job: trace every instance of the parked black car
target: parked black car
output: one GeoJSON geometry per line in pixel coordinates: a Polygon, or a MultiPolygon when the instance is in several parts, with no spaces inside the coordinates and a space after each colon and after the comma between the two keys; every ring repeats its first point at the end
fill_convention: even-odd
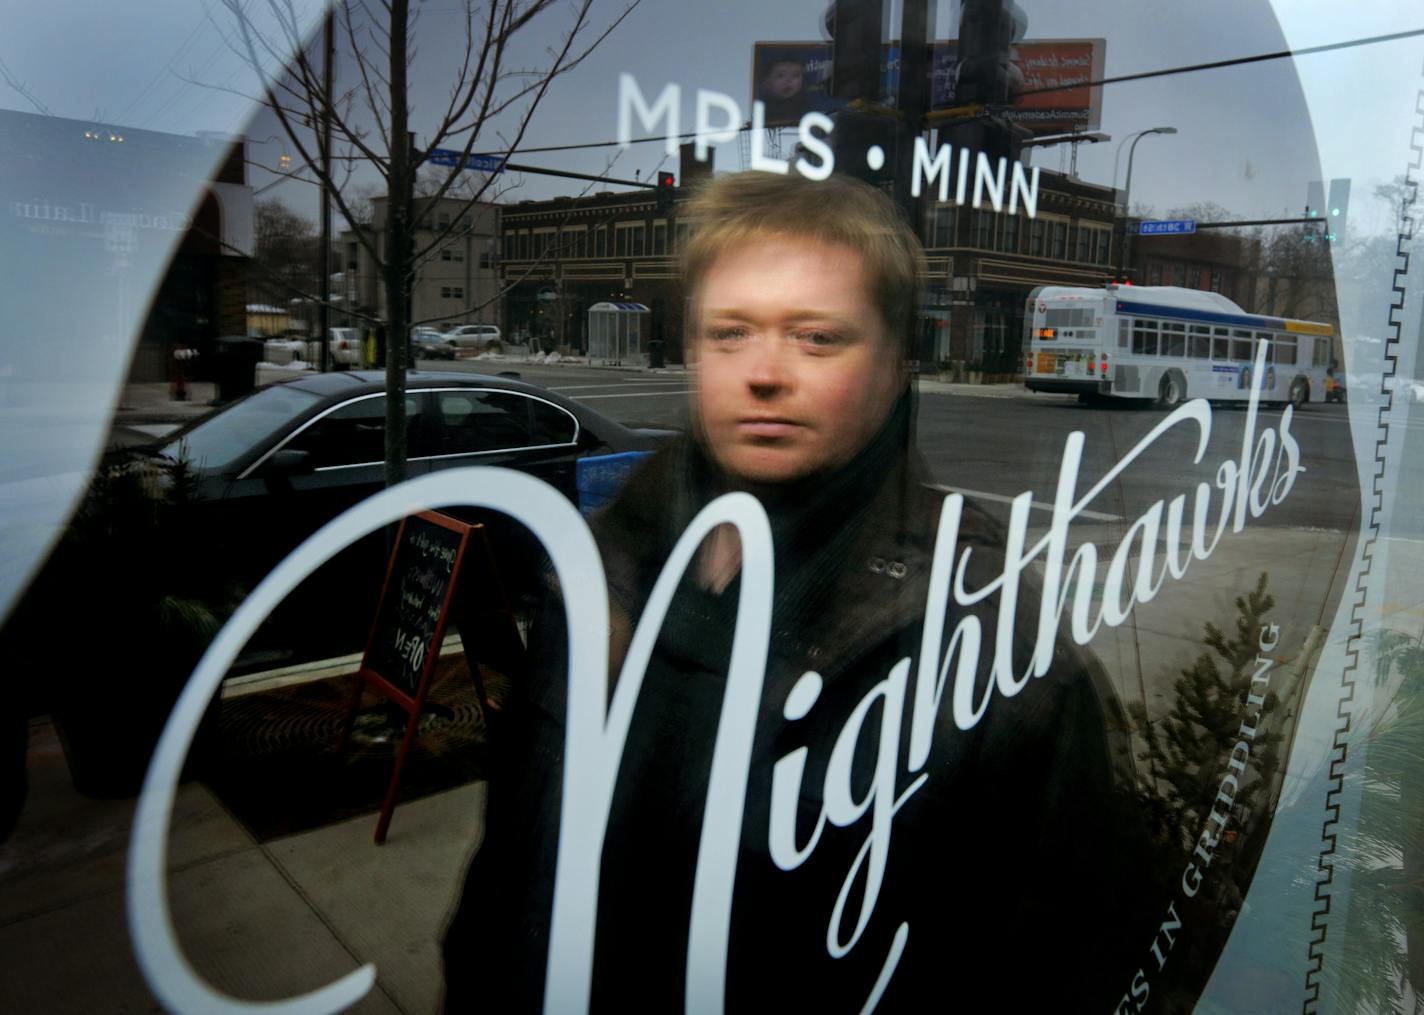
{"type": "MultiPolygon", "coordinates": [[[[212,564],[250,589],[319,526],[383,487],[386,396],[380,371],[315,374],[259,390],[152,443],[113,452],[110,465],[159,457],[190,462],[196,500],[192,509],[202,516],[203,545],[174,550],[211,556],[212,564]]],[[[632,430],[566,398],[511,377],[410,371],[407,384],[408,474],[413,478],[435,470],[474,465],[512,467],[544,479],[575,501],[575,463],[583,456],[652,450],[667,431],[632,430]]],[[[239,663],[239,669],[360,650],[378,598],[386,560],[386,538],[378,534],[353,545],[308,579],[272,617],[239,663]]],[[[503,581],[515,602],[534,593],[543,556],[533,537],[506,517],[452,508],[452,514],[488,525],[503,581]]]]}

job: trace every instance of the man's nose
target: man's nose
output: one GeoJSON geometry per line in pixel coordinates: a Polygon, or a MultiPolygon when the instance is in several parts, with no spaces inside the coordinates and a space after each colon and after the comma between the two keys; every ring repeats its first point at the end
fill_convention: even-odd
{"type": "Polygon", "coordinates": [[[747,366],[746,381],[752,392],[760,397],[768,397],[782,392],[790,386],[791,374],[788,358],[791,351],[787,342],[773,332],[762,336],[748,348],[749,360],[747,366]]]}

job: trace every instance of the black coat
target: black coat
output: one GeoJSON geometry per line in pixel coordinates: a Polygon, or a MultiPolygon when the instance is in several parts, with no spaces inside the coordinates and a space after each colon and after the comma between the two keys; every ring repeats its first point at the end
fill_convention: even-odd
{"type": "MultiPolygon", "coordinates": [[[[760,720],[755,733],[731,924],[726,992],[728,1011],[860,1011],[885,968],[901,925],[909,927],[877,1010],[923,1010],[989,996],[993,1008],[1108,1011],[1123,993],[1154,926],[1133,886],[1146,876],[1146,858],[1130,801],[1131,766],[1123,713],[1099,665],[1063,639],[1049,673],[1012,698],[995,697],[982,721],[962,733],[951,717],[946,688],[923,781],[894,816],[880,894],[858,943],[839,959],[828,954],[827,934],[837,896],[872,826],[871,813],[841,828],[827,821],[809,858],[789,872],[774,864],[768,845],[773,770],[777,760],[806,747],[795,842],[802,849],[815,832],[832,745],[856,706],[906,657],[912,659],[893,775],[897,798],[918,778],[905,764],[930,564],[943,494],[925,487],[916,456],[882,449],[881,460],[837,488],[771,513],[777,544],[777,589],[760,720]],[[820,673],[824,689],[804,719],[786,720],[782,704],[807,669],[820,673]]],[[[598,1010],[674,1011],[682,1007],[693,874],[736,609],[737,584],[714,596],[688,577],[675,598],[639,695],[618,778],[602,860],[592,1003],[598,1010]]],[[[530,646],[544,654],[521,701],[509,708],[491,784],[487,831],[445,942],[447,1012],[538,1010],[543,993],[562,775],[566,651],[559,602],[530,646]]],[[[666,552],[699,500],[682,479],[694,447],[686,444],[659,454],[595,526],[608,574],[614,611],[636,617],[666,552]]],[[[968,585],[980,587],[1003,569],[1001,532],[984,513],[966,506],[959,547],[973,547],[968,585]]],[[[855,747],[850,797],[865,800],[875,771],[884,700],[879,699],[855,747]]],[[[1037,601],[1030,593],[1018,603],[1016,637],[1020,669],[1036,636],[1037,601]]],[[[985,681],[993,649],[996,599],[977,604],[985,634],[979,681],[985,681]]],[[[850,938],[865,887],[864,869],[849,892],[837,937],[850,938]]],[[[952,609],[945,636],[964,615],[952,609]]]]}

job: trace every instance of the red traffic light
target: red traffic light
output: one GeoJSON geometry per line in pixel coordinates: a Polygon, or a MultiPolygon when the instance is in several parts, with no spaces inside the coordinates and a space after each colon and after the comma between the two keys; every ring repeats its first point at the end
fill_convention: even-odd
{"type": "Polygon", "coordinates": [[[663,171],[657,173],[657,186],[660,188],[670,188],[674,186],[674,173],[663,171]]]}

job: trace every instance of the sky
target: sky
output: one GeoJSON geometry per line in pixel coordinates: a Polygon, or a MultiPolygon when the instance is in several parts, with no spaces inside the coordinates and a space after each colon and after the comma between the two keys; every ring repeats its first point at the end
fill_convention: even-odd
{"type": "MultiPolygon", "coordinates": [[[[1370,188],[1404,171],[1410,120],[1424,62],[1424,37],[1362,48],[1106,86],[1100,128],[1113,140],[1079,147],[1077,172],[1087,180],[1111,185],[1123,141],[1148,126],[1175,125],[1177,135],[1145,137],[1134,158],[1132,201],[1159,212],[1213,202],[1244,218],[1298,214],[1310,178],[1353,177],[1353,214],[1361,227],[1383,219],[1369,201],[1370,188]]],[[[6,32],[0,39],[0,106],[183,134],[211,131],[248,135],[252,185],[313,216],[315,186],[271,176],[262,169],[293,150],[270,115],[255,114],[256,77],[233,49],[235,17],[221,0],[147,0],[138,19],[128,5],[62,0],[44,7],[4,0],[6,32]]],[[[752,44],[759,40],[821,40],[826,0],[735,1],[712,4],[642,0],[583,64],[552,84],[524,137],[524,147],[608,141],[616,136],[618,76],[629,71],[650,96],[670,82],[682,86],[682,122],[690,124],[698,88],[726,93],[749,115],[752,44]]],[[[1409,15],[1410,4],[1373,0],[1343,5],[1323,0],[1204,0],[1194,3],[1093,0],[1071,3],[1019,0],[1028,17],[1027,38],[1103,38],[1108,77],[1362,37],[1424,25],[1424,14],[1409,15]]],[[[412,91],[419,144],[456,75],[463,46],[464,7],[458,0],[420,2],[412,91]]],[[[577,152],[530,153],[519,161],[629,179],[677,167],[658,144],[577,152]]],[[[515,42],[508,67],[543,67],[569,20],[561,3],[515,42]]],[[[580,192],[584,185],[562,179],[508,174],[500,182],[504,201],[580,192]]],[[[489,126],[475,150],[499,150],[516,123],[509,115],[489,126]]],[[[294,0],[298,30],[314,38],[321,4],[294,0]]],[[[240,0],[257,26],[275,36],[268,0],[240,0]]],[[[1067,145],[1035,151],[1035,163],[1053,170],[1068,169],[1067,145]]],[[[938,0],[938,38],[956,35],[951,0],[938,0]]],[[[718,147],[717,169],[741,168],[739,143],[718,147]]],[[[594,4],[593,24],[606,26],[624,10],[618,2],[594,4]]],[[[338,78],[352,84],[354,64],[344,39],[337,60],[338,78]]]]}

